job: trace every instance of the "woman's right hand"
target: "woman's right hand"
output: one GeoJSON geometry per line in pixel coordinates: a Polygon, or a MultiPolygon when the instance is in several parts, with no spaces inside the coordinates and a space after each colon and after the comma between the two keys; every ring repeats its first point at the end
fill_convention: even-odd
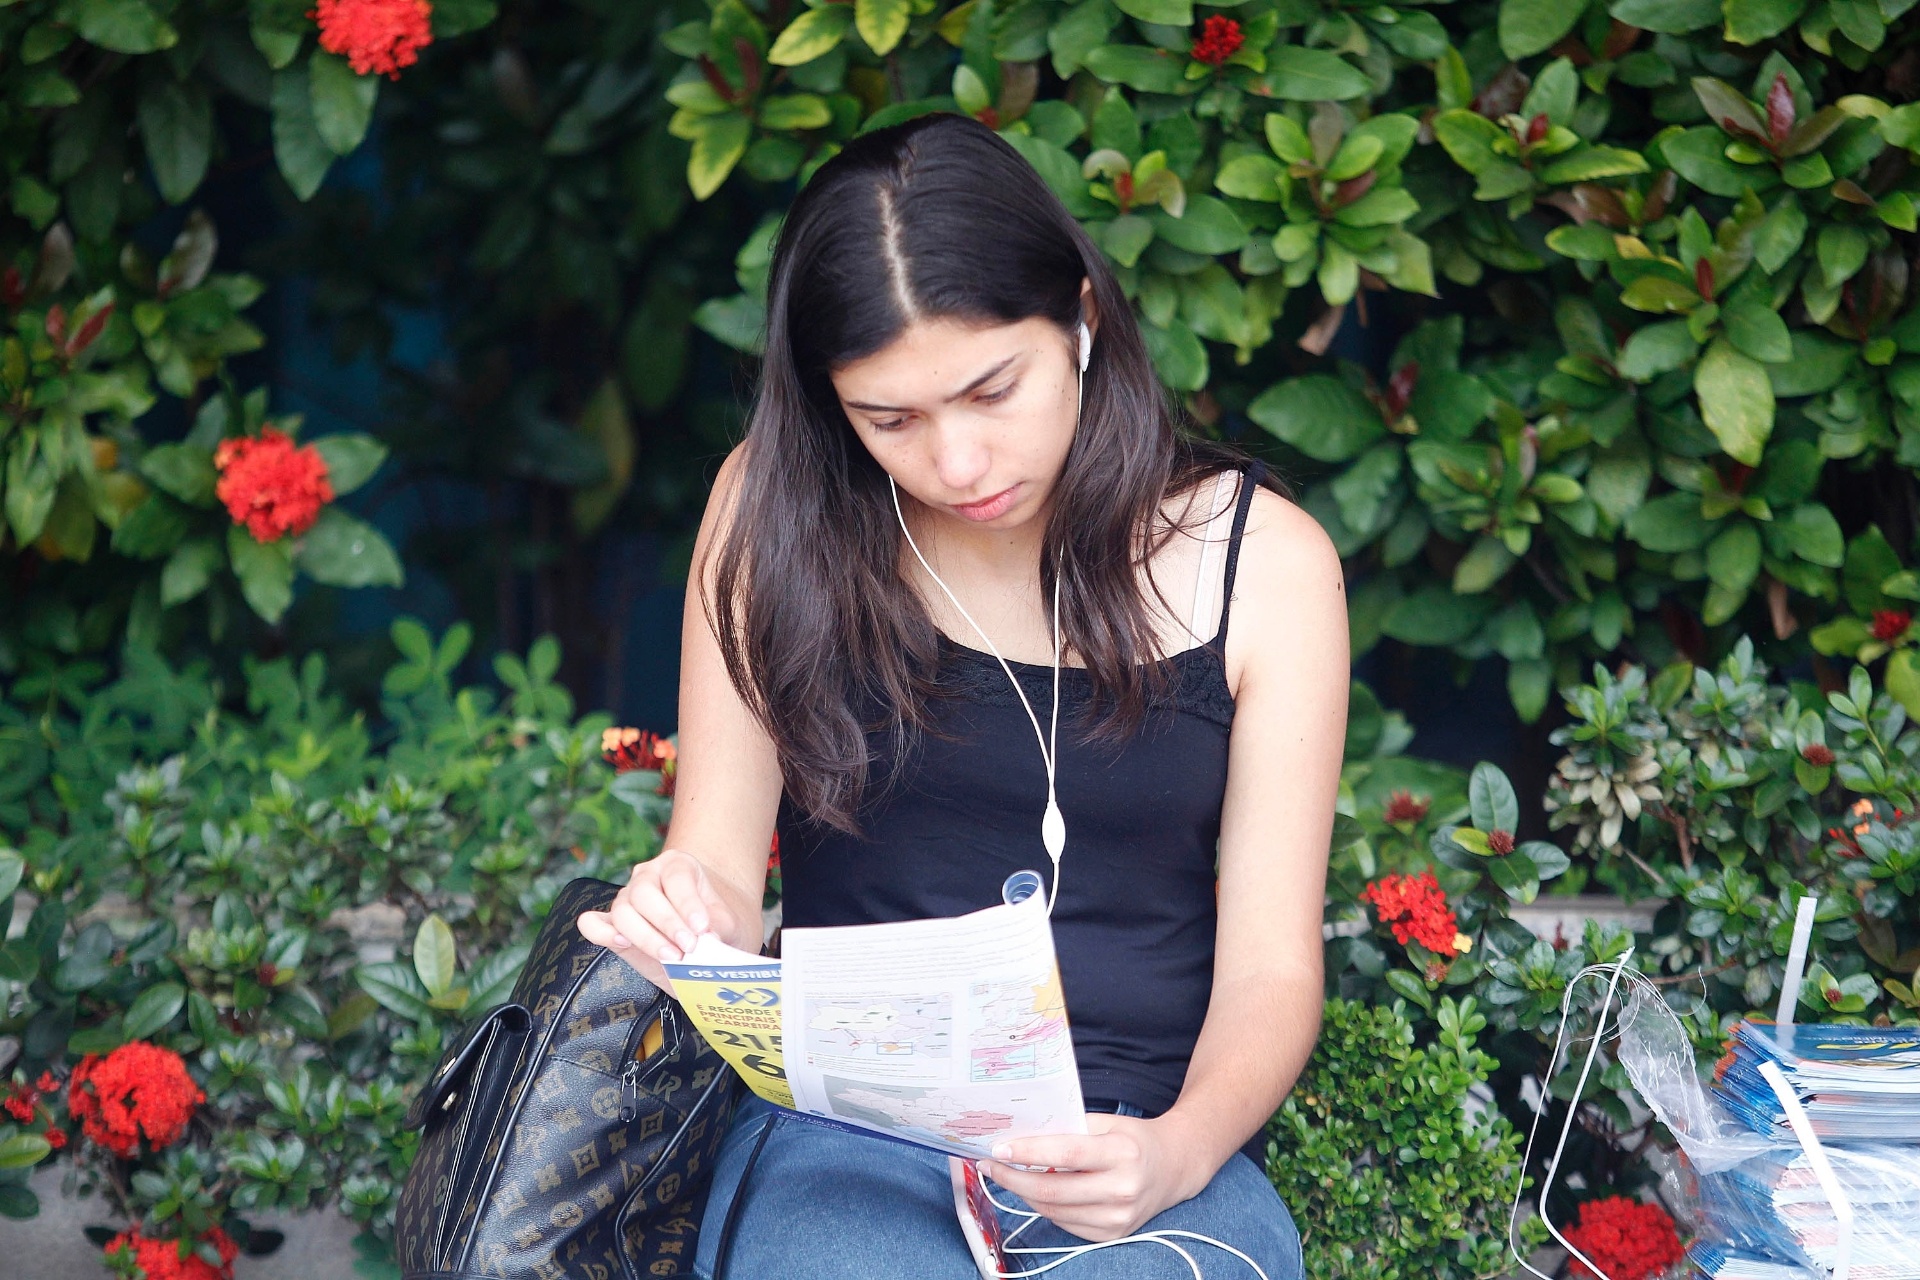
{"type": "Polygon", "coordinates": [[[702,933],[712,932],[732,944],[740,922],[718,884],[696,857],[678,849],[666,849],[649,861],[635,865],[629,880],[606,911],[583,912],[576,923],[586,940],[611,949],[656,985],[671,991],[662,963],[678,962],[702,933]]]}

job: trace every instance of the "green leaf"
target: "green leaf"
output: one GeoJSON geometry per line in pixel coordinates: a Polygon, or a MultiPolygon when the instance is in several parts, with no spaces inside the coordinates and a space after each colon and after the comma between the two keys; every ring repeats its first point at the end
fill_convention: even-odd
{"type": "Polygon", "coordinates": [[[36,1133],[17,1133],[0,1140],[0,1170],[27,1168],[34,1165],[49,1154],[52,1148],[46,1138],[36,1133]]]}
{"type": "Polygon", "coordinates": [[[374,75],[362,76],[355,73],[346,59],[323,51],[315,51],[309,62],[311,109],[315,129],[328,148],[337,155],[347,155],[358,147],[366,134],[377,97],[379,81],[374,75]]]}
{"type": "Polygon", "coordinates": [[[1500,126],[1471,110],[1456,109],[1439,114],[1432,123],[1435,136],[1457,164],[1468,172],[1476,175],[1504,162],[1494,146],[1506,137],[1500,126]]]}
{"type": "Polygon", "coordinates": [[[1372,91],[1372,83],[1367,75],[1337,55],[1328,51],[1295,45],[1286,45],[1270,53],[1264,82],[1275,97],[1297,101],[1342,101],[1364,96],[1372,91]]]}
{"type": "Polygon", "coordinates": [[[1762,301],[1753,300],[1731,303],[1722,311],[1722,324],[1729,341],[1742,352],[1754,359],[1766,362],[1782,362],[1792,358],[1791,335],[1783,319],[1762,301]]]}
{"type": "Polygon", "coordinates": [[[1816,246],[1816,253],[1826,285],[1830,288],[1836,288],[1857,273],[1865,263],[1870,247],[1870,242],[1865,232],[1851,224],[1829,223],[1820,230],[1816,246]]]}
{"type": "Polygon", "coordinates": [[[1680,34],[1718,25],[1722,19],[1721,0],[1614,0],[1608,10],[1611,16],[1627,25],[1664,34],[1680,34]]]}
{"type": "Polygon", "coordinates": [[[1683,368],[1698,354],[1699,346],[1685,321],[1676,320],[1651,324],[1635,331],[1624,347],[1616,367],[1621,376],[1635,382],[1645,382],[1660,374],[1683,368]]]}
{"type": "Polygon", "coordinates": [[[197,81],[181,82],[163,74],[145,81],[138,98],[137,119],[147,157],[162,198],[172,205],[186,201],[200,185],[211,157],[213,136],[212,106],[204,90],[197,81]]]}
{"type": "Polygon", "coordinates": [[[1290,163],[1306,164],[1313,162],[1314,154],[1312,145],[1303,129],[1286,115],[1276,111],[1268,113],[1264,121],[1264,133],[1271,149],[1279,158],[1290,163]]]}
{"type": "Polygon", "coordinates": [[[365,433],[337,433],[316,438],[310,442],[326,464],[328,480],[336,497],[350,493],[361,487],[381,466],[388,454],[386,446],[365,433]]]}
{"type": "Polygon", "coordinates": [[[854,12],[846,5],[830,5],[823,8],[807,10],[786,28],[774,42],[768,54],[768,62],[778,66],[795,66],[808,62],[829,52],[838,46],[853,23],[854,12]]]}
{"type": "Polygon", "coordinates": [[[1705,424],[1730,456],[1750,466],[1757,465],[1773,426],[1775,399],[1766,368],[1722,338],[1712,342],[1695,371],[1694,385],[1705,424]]]}
{"type": "Polygon", "coordinates": [[[1403,643],[1438,647],[1461,643],[1478,631],[1490,610],[1491,599],[1487,596],[1460,596],[1445,586],[1435,585],[1404,596],[1390,608],[1381,623],[1382,633],[1403,643]]]}
{"type": "Polygon", "coordinates": [[[268,544],[259,543],[240,525],[229,526],[227,537],[228,556],[248,605],[262,618],[270,623],[277,622],[291,602],[294,570],[287,537],[268,544]]]}
{"type": "Polygon", "coordinates": [[[1637,152],[1607,146],[1593,146],[1580,149],[1549,163],[1539,174],[1542,181],[1553,184],[1583,182],[1647,172],[1649,167],[1644,157],[1637,152]]]}
{"type": "Polygon", "coordinates": [[[151,448],[140,460],[139,469],[142,475],[163,491],[192,506],[207,507],[214,504],[217,475],[210,452],[187,443],[168,443],[151,448]]]}
{"type": "Polygon", "coordinates": [[[1215,179],[1216,189],[1231,197],[1267,202],[1277,202],[1282,198],[1278,180],[1284,172],[1283,166],[1271,157],[1255,153],[1248,153],[1235,158],[1220,167],[1215,179]]]}
{"type": "Polygon", "coordinates": [[[321,136],[314,116],[309,74],[305,63],[275,73],[271,94],[272,136],[277,167],[298,199],[305,202],[316,193],[336,155],[321,136]]]}
{"type": "Polygon", "coordinates": [[[1777,273],[1801,246],[1807,226],[1807,220],[1796,196],[1790,191],[1777,202],[1754,232],[1753,245],[1755,260],[1770,274],[1777,273]]]}
{"type": "Polygon", "coordinates": [[[429,993],[412,967],[395,962],[360,966],[355,972],[356,980],[362,988],[385,1008],[405,1018],[421,1022],[431,1022],[434,1017],[429,993]]]}
{"type": "Polygon", "coordinates": [[[1154,225],[1157,236],[1176,247],[1198,254],[1215,255],[1237,251],[1247,243],[1248,232],[1230,206],[1220,199],[1202,194],[1188,195],[1182,216],[1176,218],[1157,208],[1149,210],[1146,215],[1154,225]]]}
{"type": "Polygon", "coordinates": [[[1141,325],[1142,336],[1156,370],[1167,385],[1176,390],[1198,390],[1206,384],[1208,372],[1208,360],[1205,348],[1189,326],[1176,317],[1164,328],[1148,322],[1141,325]]]}
{"type": "Polygon", "coordinates": [[[1517,902],[1530,903],[1537,897],[1539,888],[1539,874],[1530,857],[1517,851],[1505,857],[1489,861],[1488,868],[1495,883],[1517,902]]]}
{"type": "Polygon", "coordinates": [[[1544,52],[1566,36],[1581,16],[1583,6],[1570,0],[1501,0],[1498,19],[1499,46],[1508,58],[1515,61],[1544,52]]]}
{"type": "Polygon", "coordinates": [[[1500,539],[1483,534],[1456,566],[1452,582],[1453,591],[1462,594],[1475,594],[1486,591],[1495,586],[1517,560],[1515,555],[1500,539]]]}
{"type": "Polygon", "coordinates": [[[1675,553],[1697,550],[1706,544],[1718,525],[1702,516],[1699,495],[1676,490],[1641,504],[1628,518],[1626,528],[1629,537],[1648,550],[1663,553],[1675,553]]]}
{"type": "Polygon", "coordinates": [[[1142,22],[1178,26],[1189,26],[1194,22],[1191,0],[1112,0],[1121,12],[1142,22]]]}
{"type": "Polygon", "coordinates": [[[1726,136],[1718,127],[1700,126],[1665,139],[1660,146],[1667,164],[1689,182],[1711,194],[1732,197],[1739,197],[1751,186],[1762,185],[1760,168],[1736,165],[1725,157],[1726,136]]]}
{"type": "Polygon", "coordinates": [[[1884,677],[1886,690],[1907,712],[1910,717],[1920,718],[1920,657],[1913,648],[1897,649],[1889,656],[1884,677]]]}
{"type": "Polygon", "coordinates": [[[1511,783],[1502,770],[1487,761],[1474,766],[1468,781],[1468,800],[1473,825],[1483,831],[1503,830],[1510,833],[1518,829],[1519,819],[1518,799],[1511,783]]]}
{"type": "Polygon", "coordinates": [[[1403,187],[1393,186],[1385,187],[1377,186],[1357,200],[1338,209],[1334,219],[1344,226],[1365,227],[1400,224],[1418,213],[1420,207],[1414,196],[1403,187]]]}
{"type": "Polygon", "coordinates": [[[1713,538],[1705,550],[1708,578],[1728,591],[1737,593],[1746,591],[1757,576],[1761,566],[1761,542],[1759,532],[1751,522],[1741,519],[1730,524],[1713,538]]]}
{"type": "Polygon", "coordinates": [[[818,129],[830,123],[833,117],[825,99],[810,93],[774,95],[762,101],[759,112],[759,123],[766,129],[793,130],[818,129]]]}
{"type": "Polygon", "coordinates": [[[146,989],[127,1009],[123,1019],[122,1033],[128,1041],[148,1039],[166,1027],[180,1013],[186,1002],[186,992],[184,986],[171,982],[162,982],[146,989]]]}
{"type": "Polygon", "coordinates": [[[1092,223],[1087,226],[1088,231],[1114,260],[1124,266],[1132,267],[1154,237],[1154,224],[1145,217],[1138,215],[1123,215],[1102,223],[1092,223]]]}
{"type": "Polygon", "coordinates": [[[1799,19],[1806,9],[1808,0],[1724,0],[1725,37],[1731,44],[1752,45],[1778,35],[1799,19]]]}
{"type": "Polygon", "coordinates": [[[1165,50],[1129,44],[1106,44],[1091,50],[1084,59],[1084,66],[1103,82],[1123,84],[1140,91],[1174,94],[1186,91],[1189,85],[1184,72],[1191,59],[1165,50]]]}
{"type": "Polygon", "coordinates": [[[1635,279],[1622,291],[1621,300],[1626,306],[1643,312],[1656,313],[1688,312],[1701,304],[1702,298],[1693,288],[1662,275],[1646,274],[1635,279]]]}
{"type": "Polygon", "coordinates": [[[449,991],[457,971],[456,943],[450,925],[435,912],[425,918],[417,930],[413,955],[415,970],[430,996],[437,998],[449,991]]]}
{"type": "Polygon", "coordinates": [[[80,0],[63,8],[81,37],[89,43],[117,53],[144,54],[170,48],[178,41],[177,33],[143,0],[80,0]]]}
{"type": "Polygon", "coordinates": [[[160,583],[160,600],[163,607],[171,606],[192,598],[206,588],[213,574],[225,561],[218,544],[212,538],[196,538],[181,544],[171,555],[163,568],[160,583]]]}
{"type": "Polygon", "coordinates": [[[855,0],[855,25],[859,33],[875,54],[883,56],[892,51],[906,31],[911,13],[911,0],[855,0]]]}
{"type": "Polygon", "coordinates": [[[1794,329],[1791,334],[1793,353],[1789,362],[1768,366],[1767,371],[1775,395],[1782,398],[1818,394],[1840,384],[1855,363],[1860,348],[1824,332],[1808,329],[1794,329]]]}
{"type": "Polygon", "coordinates": [[[1390,969],[1384,975],[1384,980],[1394,991],[1422,1009],[1430,1012],[1432,1008],[1432,996],[1423,980],[1412,972],[1400,969],[1390,969]]]}
{"type": "Polygon", "coordinates": [[[325,507],[311,529],[297,540],[293,559],[301,570],[319,582],[338,587],[401,586],[404,573],[390,543],[376,528],[334,506],[325,507]]]}
{"type": "Polygon", "coordinates": [[[717,190],[744,154],[752,132],[752,122],[738,111],[702,119],[699,133],[694,137],[687,169],[689,187],[696,200],[705,200],[717,190]]]}
{"type": "Polygon", "coordinates": [[[1355,457],[1387,431],[1378,411],[1365,397],[1340,379],[1326,375],[1310,375],[1273,384],[1249,405],[1246,413],[1261,427],[1310,457],[1323,462],[1339,462],[1355,457]]]}
{"type": "Polygon", "coordinates": [[[10,899],[24,878],[26,867],[24,857],[13,849],[0,848],[0,900],[10,899]]]}

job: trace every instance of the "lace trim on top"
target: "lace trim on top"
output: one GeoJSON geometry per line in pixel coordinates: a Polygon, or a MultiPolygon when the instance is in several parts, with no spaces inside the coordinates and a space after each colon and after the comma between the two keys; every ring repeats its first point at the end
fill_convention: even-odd
{"type": "MultiPolygon", "coordinates": [[[[1148,685],[1147,704],[1150,709],[1192,715],[1230,729],[1236,707],[1218,648],[1211,643],[1174,652],[1155,664],[1166,669],[1165,687],[1157,693],[1148,685]]],[[[945,694],[991,705],[1018,707],[1020,702],[994,655],[962,645],[943,634],[939,638],[942,660],[936,683],[945,694]]],[[[1007,661],[1035,707],[1044,707],[1050,703],[1053,674],[1051,665],[1007,661]]],[[[1063,665],[1060,675],[1062,709],[1084,707],[1092,688],[1085,668],[1063,665]]]]}

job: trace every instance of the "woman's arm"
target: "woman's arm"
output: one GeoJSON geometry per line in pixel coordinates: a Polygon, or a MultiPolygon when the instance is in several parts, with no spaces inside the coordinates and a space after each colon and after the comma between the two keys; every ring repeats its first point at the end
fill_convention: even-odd
{"type": "Polygon", "coordinates": [[[1322,1000],[1322,919],[1326,868],[1344,746],[1349,682],[1349,641],[1343,575],[1337,552],[1317,522],[1299,507],[1265,490],[1256,494],[1241,551],[1226,663],[1236,699],[1220,845],[1219,915],[1212,996],[1180,1097],[1165,1115],[1149,1120],[1091,1114],[1088,1137],[1031,1138],[1009,1144],[1001,1159],[1064,1170],[1036,1173],[993,1162],[990,1173],[1061,1227],[1093,1241],[1129,1235],[1159,1211],[1199,1193],[1228,1159],[1273,1114],[1303,1068],[1316,1039],[1322,1000]]]}
{"type": "Polygon", "coordinates": [[[609,911],[583,913],[578,926],[588,940],[612,947],[653,982],[665,985],[659,961],[677,959],[697,935],[710,929],[731,946],[757,953],[761,944],[761,906],[768,855],[782,784],[775,747],[730,682],[706,603],[713,598],[717,547],[731,518],[747,450],[744,444],[729,456],[720,469],[696,540],[683,620],[678,752],[673,813],[663,850],[655,859],[638,864],[609,911]]]}

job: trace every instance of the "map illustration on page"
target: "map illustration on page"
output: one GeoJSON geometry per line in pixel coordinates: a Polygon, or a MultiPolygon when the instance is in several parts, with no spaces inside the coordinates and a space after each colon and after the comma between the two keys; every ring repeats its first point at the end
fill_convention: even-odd
{"type": "Polygon", "coordinates": [[[749,955],[705,935],[681,962],[665,966],[676,997],[707,1038],[763,1099],[809,1117],[977,1160],[1006,1138],[1085,1131],[1084,1109],[1045,904],[1037,897],[956,917],[864,926],[786,929],[780,961],[749,955]]]}

